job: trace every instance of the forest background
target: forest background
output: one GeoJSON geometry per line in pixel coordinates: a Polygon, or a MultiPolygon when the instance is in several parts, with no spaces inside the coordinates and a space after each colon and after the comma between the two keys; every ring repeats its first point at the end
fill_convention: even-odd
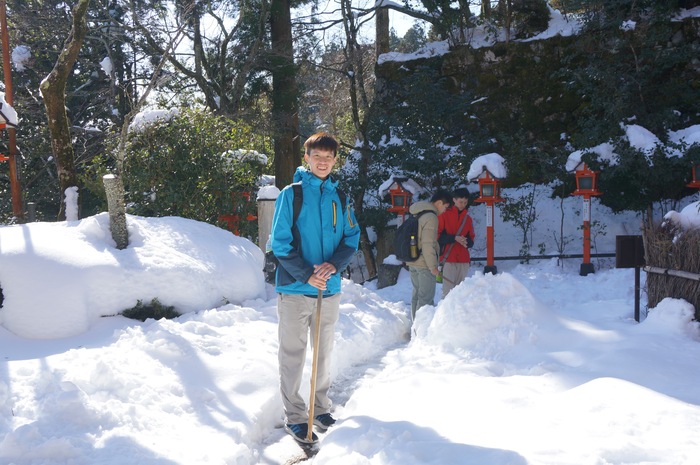
{"type": "MultiPolygon", "coordinates": [[[[700,123],[700,26],[697,18],[675,19],[679,11],[700,6],[700,0],[545,0],[360,2],[353,0],[318,2],[275,0],[77,0],[11,0],[6,2],[12,58],[13,105],[19,116],[17,147],[23,201],[36,207],[36,220],[64,220],[66,188],[78,187],[81,218],[107,210],[103,176],[112,172],[122,179],[128,212],[148,216],[175,215],[221,225],[222,213],[254,214],[255,206],[244,193],[254,193],[262,175],[274,173],[278,188],[288,184],[301,160],[301,142],[319,128],[339,135],[344,168],[338,172],[363,227],[363,248],[367,251],[393,216],[387,210],[389,199],[376,189],[391,176],[406,175],[429,192],[438,187],[453,188],[464,183],[472,159],[494,151],[504,156],[509,172],[505,188],[530,183],[556,185],[555,195],[568,196],[574,189],[573,176],[564,169],[569,153],[611,143],[621,161],[611,167],[586,154],[584,160],[601,174],[601,202],[616,211],[637,210],[651,222],[652,205],[689,196],[690,167],[700,162],[699,144],[674,146],[667,134],[700,123]],[[554,8],[580,27],[573,36],[526,42],[546,29],[554,8]],[[644,153],[625,139],[625,123],[643,126],[661,139],[657,153],[644,153]],[[435,41],[444,43],[449,53],[407,61],[382,59],[389,52],[411,53],[435,41]],[[416,21],[400,38],[389,22],[389,10],[416,21]],[[158,124],[139,126],[135,116],[146,109],[161,109],[165,118],[158,124]],[[476,30],[494,37],[492,47],[475,47],[476,30]],[[62,118],[70,131],[59,131],[62,118]],[[669,149],[682,155],[668,157],[669,149]]],[[[0,223],[10,224],[27,220],[13,212],[7,163],[0,163],[0,223]]],[[[527,207],[520,198],[509,205],[515,222],[526,221],[527,207]]],[[[255,240],[256,231],[242,223],[240,233],[255,240]]]]}

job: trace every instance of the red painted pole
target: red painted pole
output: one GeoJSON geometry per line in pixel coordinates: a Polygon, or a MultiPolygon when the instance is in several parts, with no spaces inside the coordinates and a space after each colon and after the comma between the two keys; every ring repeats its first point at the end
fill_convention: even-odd
{"type": "Polygon", "coordinates": [[[493,220],[494,206],[492,202],[486,202],[487,210],[487,266],[493,266],[494,262],[494,235],[493,220]]]}
{"type": "Polygon", "coordinates": [[[484,274],[489,273],[496,274],[498,270],[494,264],[494,200],[486,200],[487,225],[486,229],[487,255],[487,264],[484,269],[484,274]]]}
{"type": "Polygon", "coordinates": [[[590,263],[590,219],[591,207],[590,196],[583,196],[583,213],[584,211],[583,220],[583,263],[587,264],[590,263]]]}
{"type": "MultiPolygon", "coordinates": [[[[16,132],[15,128],[8,125],[6,129],[8,133],[9,139],[8,150],[9,148],[9,169],[13,211],[13,215],[23,222],[24,217],[24,213],[21,192],[19,171],[17,162],[16,143],[16,132]]],[[[6,0],[0,0],[0,32],[2,43],[3,64],[5,85],[5,100],[11,106],[13,106],[13,99],[10,56],[9,51],[9,37],[7,25],[6,10],[6,0]]]]}
{"type": "Polygon", "coordinates": [[[590,232],[591,206],[591,195],[583,195],[583,262],[580,268],[580,275],[585,276],[591,273],[594,273],[594,269],[591,263],[590,252],[591,247],[590,232]]]}

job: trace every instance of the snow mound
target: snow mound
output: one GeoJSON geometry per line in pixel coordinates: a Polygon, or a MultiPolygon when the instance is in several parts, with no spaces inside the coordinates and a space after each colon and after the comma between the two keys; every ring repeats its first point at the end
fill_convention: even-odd
{"type": "Polygon", "coordinates": [[[693,339],[700,340],[700,323],[696,321],[694,316],[695,312],[694,306],[685,300],[667,297],[662,300],[655,308],[649,310],[647,317],[639,326],[640,330],[649,333],[688,337],[693,339]]]}
{"type": "Polygon", "coordinates": [[[504,273],[495,275],[476,272],[474,276],[465,280],[451,291],[445,299],[436,307],[425,307],[417,313],[415,325],[417,336],[429,344],[438,345],[448,349],[464,350],[481,357],[492,359],[498,359],[516,345],[534,343],[537,327],[534,319],[541,310],[541,305],[520,282],[510,274],[504,273]]]}
{"type": "Polygon", "coordinates": [[[349,367],[365,361],[376,355],[376,347],[386,347],[407,339],[410,323],[403,304],[384,300],[373,292],[347,279],[343,279],[339,319],[335,328],[336,334],[343,334],[344,338],[337,338],[333,354],[335,371],[339,371],[343,367],[349,367]]]}
{"type": "Polygon", "coordinates": [[[109,230],[109,214],[103,213],[78,221],[51,223],[34,223],[0,228],[0,282],[4,295],[3,307],[0,313],[0,323],[19,336],[36,339],[69,337],[85,332],[102,316],[114,315],[135,306],[139,300],[147,304],[154,298],[181,313],[216,307],[228,303],[238,303],[265,295],[265,284],[262,272],[264,255],[254,243],[209,224],[175,217],[151,218],[128,216],[129,246],[123,250],[116,249],[109,230]],[[41,290],[48,283],[61,290],[60,296],[41,290]],[[61,300],[59,307],[68,305],[76,311],[57,312],[56,298],[61,300]],[[22,266],[28,256],[33,256],[33,266],[22,266]]]}

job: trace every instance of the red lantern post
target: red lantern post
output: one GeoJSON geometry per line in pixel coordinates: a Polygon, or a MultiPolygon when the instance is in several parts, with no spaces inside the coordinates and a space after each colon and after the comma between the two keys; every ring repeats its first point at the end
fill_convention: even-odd
{"type": "Polygon", "coordinates": [[[497,268],[494,263],[494,204],[503,200],[500,196],[500,181],[492,175],[489,171],[485,169],[478,179],[480,195],[474,202],[485,203],[487,208],[486,225],[487,264],[484,268],[484,274],[488,273],[497,274],[497,268]]]}
{"type": "MultiPolygon", "coordinates": [[[[5,108],[0,108],[0,117],[9,137],[8,144],[8,155],[0,157],[0,161],[9,161],[9,169],[13,214],[20,222],[24,222],[24,213],[20,180],[20,172],[17,160],[16,139],[16,133],[15,124],[11,123],[4,112],[5,108]]],[[[7,27],[6,4],[6,0],[0,0],[0,35],[2,42],[2,48],[5,90],[5,100],[11,108],[13,104],[13,97],[8,27],[7,27]]]]}
{"type": "Polygon", "coordinates": [[[575,172],[577,188],[571,195],[582,196],[583,200],[583,262],[580,267],[580,275],[585,276],[595,272],[593,265],[590,258],[590,230],[591,208],[591,197],[603,194],[597,190],[597,172],[590,170],[585,163],[581,163],[577,168],[575,172]]]}
{"type": "MultiPolygon", "coordinates": [[[[222,214],[218,216],[218,221],[226,224],[228,230],[232,232],[235,235],[240,236],[240,231],[239,229],[243,206],[251,201],[251,196],[250,192],[244,192],[240,193],[232,192],[231,195],[233,205],[235,210],[240,213],[236,213],[222,214]]],[[[249,222],[258,220],[257,216],[249,212],[244,218],[249,222]]]]}
{"type": "Polygon", "coordinates": [[[696,163],[693,163],[692,168],[692,178],[691,182],[687,184],[687,187],[693,188],[700,189],[700,164],[696,163]]]}

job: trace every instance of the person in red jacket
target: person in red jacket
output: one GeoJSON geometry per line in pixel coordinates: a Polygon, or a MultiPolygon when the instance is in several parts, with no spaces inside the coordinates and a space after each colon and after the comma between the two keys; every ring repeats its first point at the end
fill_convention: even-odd
{"type": "Polygon", "coordinates": [[[438,217],[438,236],[441,249],[440,263],[444,264],[442,270],[443,281],[442,290],[442,298],[446,297],[449,292],[466,278],[470,267],[470,254],[468,249],[473,246],[475,235],[472,219],[468,213],[469,191],[465,188],[457,188],[453,194],[453,205],[438,217]]]}

